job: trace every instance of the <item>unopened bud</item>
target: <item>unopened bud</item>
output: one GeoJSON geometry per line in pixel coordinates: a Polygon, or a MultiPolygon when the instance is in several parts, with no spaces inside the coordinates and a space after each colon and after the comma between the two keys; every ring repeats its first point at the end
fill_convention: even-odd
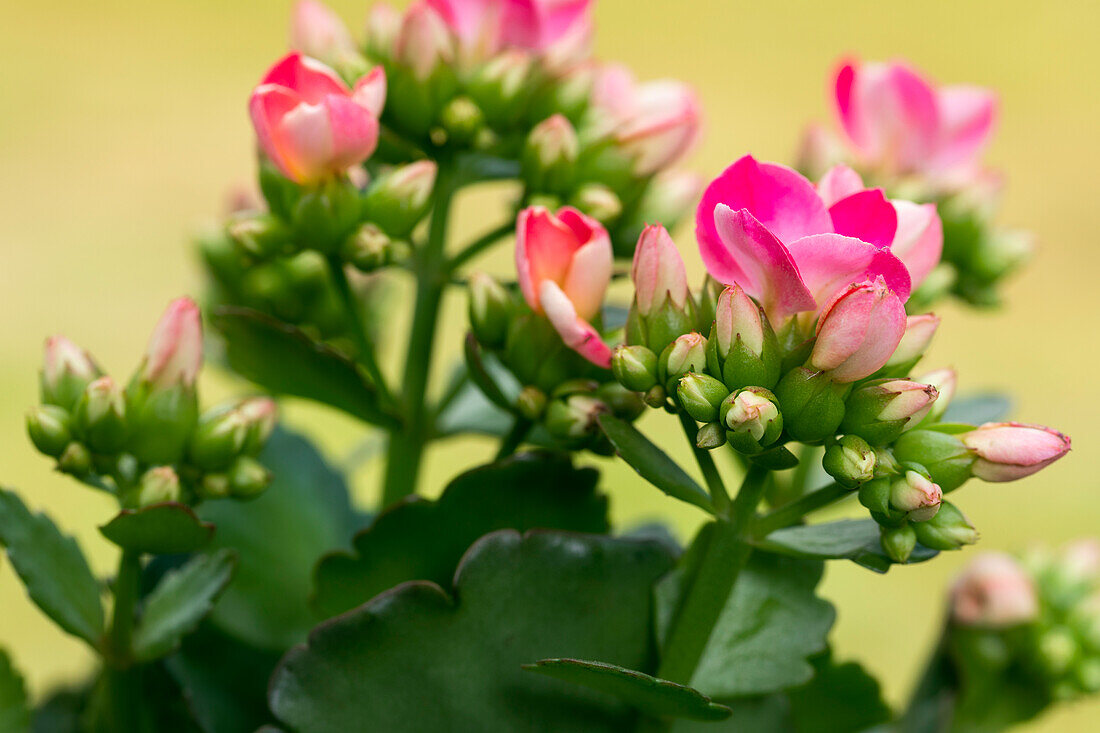
{"type": "Polygon", "coordinates": [[[209,500],[213,500],[227,498],[231,492],[231,484],[228,475],[224,473],[207,473],[202,478],[198,487],[198,492],[201,498],[209,500]]]}
{"type": "Polygon", "coordinates": [[[616,382],[607,382],[600,385],[595,393],[598,398],[603,401],[615,416],[627,421],[632,421],[638,418],[645,409],[645,403],[637,392],[630,390],[616,382]]]}
{"type": "Polygon", "coordinates": [[[794,439],[810,443],[821,440],[835,433],[844,416],[845,405],[841,397],[841,386],[833,384],[828,374],[801,367],[792,370],[784,375],[775,389],[787,430],[794,439]]]}
{"type": "Polygon", "coordinates": [[[883,549],[894,562],[901,563],[906,563],[915,548],[917,539],[913,528],[907,524],[897,527],[880,527],[880,542],[883,549]]]}
{"type": "Polygon", "coordinates": [[[1064,627],[1055,627],[1043,633],[1038,640],[1036,660],[1042,669],[1050,678],[1063,677],[1073,664],[1079,652],[1079,647],[1072,633],[1064,627]]]}
{"type": "Polygon", "coordinates": [[[668,391],[675,391],[677,378],[689,372],[703,372],[706,367],[706,347],[707,339],[697,332],[691,332],[678,337],[662,351],[658,364],[658,375],[668,391]]]}
{"type": "Polygon", "coordinates": [[[244,499],[249,499],[259,496],[271,482],[272,478],[271,472],[255,459],[249,456],[238,457],[228,472],[230,491],[235,498],[244,499]]]}
{"type": "Polygon", "coordinates": [[[927,470],[931,478],[945,492],[953,491],[971,477],[975,459],[973,454],[957,436],[933,430],[917,429],[904,434],[892,445],[892,451],[896,459],[902,462],[919,464],[927,470]]]}
{"type": "Polygon", "coordinates": [[[809,361],[810,368],[830,372],[830,378],[839,383],[849,383],[869,376],[884,366],[897,347],[905,330],[906,316],[903,304],[898,296],[891,291],[881,276],[873,282],[854,284],[837,296],[823,308],[817,327],[817,335],[809,361]]]}
{"type": "Polygon", "coordinates": [[[70,417],[67,411],[55,405],[41,405],[28,411],[26,418],[26,425],[28,434],[36,449],[47,456],[58,458],[72,439],[70,425],[70,417]]]}
{"type": "Polygon", "coordinates": [[[924,374],[916,378],[916,381],[933,386],[940,394],[921,423],[928,425],[939,421],[949,406],[955,394],[957,387],[957,375],[954,369],[946,368],[924,374]]]}
{"type": "Polygon", "coordinates": [[[650,181],[637,206],[634,217],[639,226],[648,222],[660,222],[671,230],[693,206],[697,200],[704,183],[703,179],[696,173],[680,170],[667,170],[659,173],[650,181]]]}
{"type": "Polygon", "coordinates": [[[393,243],[390,237],[375,224],[369,222],[362,225],[344,242],[340,252],[341,259],[362,272],[369,273],[391,263],[392,247],[393,243]]]}
{"type": "Polygon", "coordinates": [[[429,160],[420,160],[394,169],[374,181],[362,199],[362,213],[367,220],[376,224],[393,238],[406,238],[427,212],[438,169],[437,164],[429,160]]]}
{"type": "Polygon", "coordinates": [[[843,432],[857,435],[876,445],[886,444],[896,439],[908,428],[917,425],[930,409],[938,396],[937,390],[932,386],[906,379],[892,379],[888,378],[869,382],[855,389],[845,402],[845,414],[839,428],[843,432]]]}
{"type": "Polygon", "coordinates": [[[159,466],[151,469],[144,474],[140,481],[137,494],[137,506],[142,507],[163,503],[179,501],[182,494],[179,476],[174,469],[169,466],[159,466]]]}
{"type": "Polygon", "coordinates": [[[595,428],[595,421],[598,416],[607,411],[607,407],[598,399],[593,396],[582,394],[576,394],[565,398],[551,401],[545,415],[544,424],[548,432],[557,439],[573,443],[592,434],[595,428]]]}
{"type": "Polygon", "coordinates": [[[428,80],[439,67],[450,64],[454,60],[455,52],[453,41],[445,23],[438,13],[426,3],[415,3],[405,13],[402,24],[393,45],[393,54],[395,61],[410,71],[413,78],[422,83],[428,80]]]}
{"type": "Polygon", "coordinates": [[[127,423],[125,398],[121,390],[110,376],[105,376],[97,379],[89,384],[76,406],[73,418],[75,427],[91,449],[99,453],[109,454],[118,451],[125,445],[127,438],[127,423]]]}
{"type": "Polygon", "coordinates": [[[1016,480],[1030,475],[1049,465],[1063,456],[1070,450],[1071,444],[1068,437],[1050,428],[1013,422],[987,423],[976,429],[958,436],[961,441],[977,455],[973,468],[974,475],[986,481],[999,482],[1016,480]]]}
{"type": "Polygon", "coordinates": [[[901,373],[907,373],[917,363],[927,350],[940,323],[939,317],[933,314],[907,316],[905,330],[899,343],[893,354],[886,363],[886,368],[901,373]]]}
{"type": "Polygon", "coordinates": [[[88,384],[101,375],[101,371],[88,353],[63,336],[57,335],[46,340],[44,364],[41,374],[41,400],[44,404],[55,405],[71,411],[88,384]]]}
{"type": "Polygon", "coordinates": [[[607,186],[597,183],[586,183],[575,192],[571,200],[571,204],[583,212],[601,222],[605,223],[613,221],[622,213],[623,207],[622,202],[618,195],[607,186]]]}
{"type": "Polygon", "coordinates": [[[316,0],[299,0],[294,9],[291,26],[291,48],[316,59],[346,74],[357,69],[365,69],[366,64],[358,50],[355,43],[343,22],[331,9],[316,0]]]}
{"type": "Polygon", "coordinates": [[[659,354],[672,342],[695,328],[697,318],[687,282],[684,264],[676,246],[665,228],[659,225],[651,225],[644,228],[634,251],[631,276],[636,290],[626,325],[627,343],[644,345],[659,354]]]}
{"type": "Polygon", "coordinates": [[[382,2],[372,3],[367,22],[367,49],[371,55],[379,59],[388,59],[392,57],[396,39],[400,31],[402,23],[402,15],[389,4],[382,2]]]}
{"type": "Polygon", "coordinates": [[[643,398],[647,405],[655,409],[665,407],[667,403],[667,390],[663,387],[659,383],[646,392],[643,398]]]}
{"type": "Polygon", "coordinates": [[[194,431],[191,436],[188,453],[190,460],[195,466],[209,471],[226,468],[243,449],[248,436],[250,426],[248,421],[235,405],[225,405],[211,410],[200,417],[194,431]]]}
{"type": "Polygon", "coordinates": [[[677,395],[680,404],[691,417],[698,422],[709,423],[719,419],[719,409],[730,392],[723,383],[709,375],[690,372],[682,377],[679,381],[677,389],[677,395]]]}
{"type": "Polygon", "coordinates": [[[243,450],[247,454],[255,454],[261,451],[273,432],[277,422],[278,412],[275,401],[267,397],[251,397],[243,400],[238,405],[237,410],[244,418],[248,426],[248,433],[243,450]]]}
{"type": "Polygon", "coordinates": [[[451,144],[467,146],[473,142],[486,122],[481,110],[473,100],[466,96],[459,96],[449,101],[440,112],[439,123],[446,135],[447,142],[451,144]]]}
{"type": "Polygon", "coordinates": [[[252,257],[261,260],[288,253],[292,245],[289,231],[280,218],[268,213],[242,212],[231,219],[226,226],[226,233],[240,249],[252,257]]]}
{"type": "Polygon", "coordinates": [[[717,299],[714,322],[714,343],[709,344],[708,363],[713,373],[722,375],[722,379],[731,390],[753,385],[773,388],[779,380],[781,365],[781,357],[775,335],[760,306],[747,295],[740,286],[736,284],[723,290],[717,299]]]}
{"type": "Polygon", "coordinates": [[[1029,233],[1021,231],[1002,231],[1000,232],[986,232],[977,241],[977,246],[968,258],[969,270],[983,282],[993,283],[1003,278],[1027,262],[1031,257],[1035,248],[1034,236],[1029,233]]]}
{"type": "Polygon", "coordinates": [[[516,408],[522,415],[531,420],[536,420],[541,416],[546,408],[547,400],[546,394],[541,390],[536,387],[528,385],[522,389],[516,400],[516,408]]]}
{"type": "Polygon", "coordinates": [[[727,439],[735,449],[748,455],[754,455],[777,440],[782,432],[784,422],[775,397],[769,390],[761,387],[748,387],[728,396],[722,403],[720,409],[720,420],[728,429],[727,439]]]}
{"type": "Polygon", "coordinates": [[[510,323],[515,310],[515,303],[509,292],[494,278],[483,272],[475,272],[469,278],[469,293],[468,316],[472,331],[480,343],[488,348],[499,348],[504,345],[510,323]]]}
{"type": "Polygon", "coordinates": [[[872,479],[877,461],[875,452],[865,440],[855,435],[845,435],[826,450],[822,463],[824,470],[842,486],[852,489],[872,479]]]}
{"type": "Polygon", "coordinates": [[[619,383],[628,389],[638,392],[646,392],[655,386],[658,382],[657,370],[658,358],[654,352],[642,345],[622,346],[613,351],[611,367],[613,375],[619,383]]]}
{"type": "Polygon", "coordinates": [[[484,113],[487,120],[498,127],[517,121],[522,113],[522,105],[527,89],[525,85],[528,81],[532,66],[532,56],[525,51],[513,49],[498,54],[479,67],[467,85],[468,92],[484,113]]]}
{"type": "Polygon", "coordinates": [[[152,389],[157,390],[181,386],[192,389],[202,364],[203,354],[203,341],[200,310],[190,298],[182,297],[171,302],[154,329],[138,377],[152,389]]]}
{"type": "Polygon", "coordinates": [[[906,518],[912,522],[924,522],[933,518],[939,510],[942,500],[942,490],[926,476],[915,470],[906,470],[904,474],[892,481],[890,491],[890,507],[906,514],[906,518]]]}
{"type": "Polygon", "coordinates": [[[953,620],[961,625],[1000,628],[1026,623],[1035,619],[1039,612],[1038,596],[1032,579],[1015,559],[1002,553],[985,553],[978,556],[960,575],[953,585],[951,591],[951,611],[953,620]]]}
{"type": "Polygon", "coordinates": [[[305,189],[294,204],[290,217],[295,238],[310,249],[326,254],[336,253],[359,224],[361,218],[361,193],[358,187],[346,177],[333,177],[305,189]]]}
{"type": "Polygon", "coordinates": [[[524,179],[532,190],[539,192],[564,192],[569,190],[574,174],[574,168],[579,152],[579,143],[575,129],[568,119],[559,114],[551,116],[534,127],[528,136],[522,156],[522,169],[524,179]]]}
{"type": "Polygon", "coordinates": [[[958,508],[944,500],[935,516],[930,520],[913,524],[918,540],[927,547],[938,550],[957,550],[963,546],[977,543],[978,533],[958,508]]]}
{"type": "Polygon", "coordinates": [[[85,476],[91,472],[93,462],[91,452],[82,444],[74,441],[69,443],[58,458],[58,466],[61,471],[77,477],[85,476]]]}
{"type": "Polygon", "coordinates": [[[727,432],[724,426],[718,422],[709,422],[701,427],[697,433],[695,445],[702,450],[712,450],[720,447],[727,442],[727,432]]]}

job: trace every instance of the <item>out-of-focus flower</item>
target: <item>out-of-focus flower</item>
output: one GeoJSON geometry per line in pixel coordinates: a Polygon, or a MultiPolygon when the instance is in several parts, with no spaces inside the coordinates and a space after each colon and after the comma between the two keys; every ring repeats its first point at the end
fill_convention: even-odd
{"type": "Polygon", "coordinates": [[[606,230],[595,220],[570,207],[564,207],[555,214],[540,205],[522,210],[517,220],[516,264],[519,283],[526,302],[537,313],[545,314],[567,345],[595,364],[606,368],[610,366],[611,351],[589,321],[600,313],[605,292],[610,281],[613,258],[610,240],[606,230]]]}
{"type": "Polygon", "coordinates": [[[426,0],[426,4],[435,10],[459,40],[465,54],[475,59],[488,57],[506,48],[515,48],[551,55],[585,46],[593,33],[590,11],[591,0],[426,0]]]}
{"type": "Polygon", "coordinates": [[[355,42],[342,20],[329,8],[317,0],[298,0],[293,10],[290,34],[290,45],[292,49],[335,68],[361,60],[361,56],[355,42]]]}
{"type": "Polygon", "coordinates": [[[261,146],[266,154],[285,176],[301,184],[313,183],[330,176],[337,175],[368,158],[376,148],[379,132],[378,121],[386,96],[386,78],[381,66],[373,69],[350,88],[331,69],[320,62],[295,52],[283,58],[270,69],[253,92],[250,102],[250,114],[261,146]]]}
{"type": "Polygon", "coordinates": [[[42,403],[70,410],[90,382],[100,376],[102,372],[88,353],[64,336],[56,335],[47,339],[45,346],[44,361],[40,382],[42,403]]]}
{"type": "Polygon", "coordinates": [[[1039,608],[1036,590],[1030,577],[1012,557],[1001,553],[985,553],[974,560],[957,579],[951,590],[951,606],[952,616],[956,623],[971,626],[1004,627],[1030,622],[1038,616],[1039,608]]]}

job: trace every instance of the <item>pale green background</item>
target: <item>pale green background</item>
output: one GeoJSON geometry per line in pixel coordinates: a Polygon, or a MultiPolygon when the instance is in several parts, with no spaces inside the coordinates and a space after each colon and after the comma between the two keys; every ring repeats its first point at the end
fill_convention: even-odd
{"type": "MultiPolygon", "coordinates": [[[[601,0],[597,11],[599,56],[628,62],[641,77],[678,76],[698,86],[707,114],[707,136],[690,163],[708,175],[749,150],[765,159],[789,160],[806,121],[827,118],[826,79],[840,53],[855,51],[867,58],[906,57],[942,81],[986,84],[1002,94],[1002,121],[988,159],[1010,178],[1003,222],[1035,231],[1042,246],[1034,265],[1007,288],[1009,306],[991,315],[948,307],[929,365],[958,367],[963,389],[1008,389],[1018,396],[1018,419],[1048,422],[1073,435],[1077,451],[1038,477],[1011,485],[970,484],[956,498],[982,532],[981,548],[1016,549],[1038,539],[1055,542],[1100,530],[1092,447],[1098,437],[1095,325],[1089,320],[1097,301],[1096,172],[1100,167],[1097,133],[1100,3],[1077,2],[762,2],[601,0]]],[[[34,402],[41,343],[47,334],[62,331],[89,348],[121,378],[134,366],[153,322],[172,295],[197,292],[200,280],[186,237],[220,212],[225,191],[250,179],[254,164],[245,105],[250,87],[284,48],[289,2],[206,0],[41,0],[20,3],[4,0],[0,42],[0,352],[0,477],[76,534],[99,571],[108,573],[115,555],[94,529],[112,512],[108,500],[51,473],[49,462],[34,453],[23,434],[23,410],[34,402]]],[[[905,696],[940,621],[944,587],[971,550],[878,577],[849,564],[832,565],[823,592],[841,608],[833,639],[842,657],[857,657],[882,676],[892,701],[905,696]]],[[[0,561],[0,644],[9,647],[36,694],[87,671],[92,659],[81,644],[61,634],[30,606],[6,561],[0,561]]],[[[665,516],[687,532],[700,517],[692,510],[663,497],[619,464],[606,471],[618,520],[665,516]]],[[[298,405],[288,412],[319,435],[332,458],[340,459],[363,438],[358,427],[338,415],[298,405]]],[[[431,493],[473,455],[489,457],[489,443],[471,440],[433,452],[427,476],[431,493]]],[[[1045,731],[1095,730],[1100,702],[1064,707],[1031,728],[1045,731]]],[[[479,206],[461,217],[464,233],[496,224],[497,208],[479,206]]],[[[453,354],[459,340],[461,301],[453,302],[441,351],[453,354]]],[[[366,505],[373,499],[378,476],[370,469],[356,474],[357,498],[366,505]]],[[[660,417],[643,423],[685,457],[682,441],[660,417]]],[[[357,31],[368,4],[341,0],[336,6],[357,31]]],[[[222,376],[206,375],[207,399],[222,396],[235,386],[222,376]]],[[[695,275],[702,273],[688,231],[677,237],[695,275]]],[[[486,265],[505,273],[511,253],[503,250],[486,265]]]]}

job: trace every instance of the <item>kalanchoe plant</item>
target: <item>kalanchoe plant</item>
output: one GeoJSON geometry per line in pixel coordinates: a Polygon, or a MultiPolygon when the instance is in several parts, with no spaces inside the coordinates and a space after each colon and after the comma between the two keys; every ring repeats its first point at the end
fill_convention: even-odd
{"type": "MultiPolygon", "coordinates": [[[[369,446],[385,440],[381,503],[369,519],[352,509],[345,479],[304,439],[277,427],[273,397],[252,396],[203,410],[196,391],[204,344],[198,305],[186,298],[171,303],[131,381],[117,381],[63,336],[48,340],[39,406],[27,413],[29,439],[61,472],[115,497],[120,511],[99,528],[122,551],[117,576],[101,585],[73,541],[8,490],[0,491],[0,540],[33,601],[64,630],[88,642],[102,662],[93,680],[47,700],[35,714],[38,729],[112,731],[683,730],[858,731],[897,723],[907,730],[994,730],[1033,716],[1054,702],[1100,689],[1096,546],[1082,543],[1059,554],[982,560],[955,585],[942,641],[910,708],[894,713],[860,665],[834,660],[827,641],[836,610],[814,593],[828,560],[850,560],[879,573],[977,542],[958,490],[972,478],[995,482],[1023,479],[1066,455],[1070,439],[1048,428],[968,413],[952,370],[916,371],[942,321],[925,309],[946,291],[983,303],[1019,255],[979,212],[989,189],[976,161],[994,117],[991,99],[977,89],[934,89],[904,66],[846,65],[837,78],[837,103],[850,153],[841,161],[818,130],[797,170],[744,155],[706,186],[675,166],[699,136],[701,114],[694,92],[676,80],[637,81],[626,68],[593,60],[590,0],[419,0],[402,12],[376,3],[361,42],[320,2],[303,0],[294,8],[290,52],[264,73],[247,106],[257,135],[260,201],[237,201],[222,229],[201,239],[208,309],[225,366],[271,395],[312,399],[361,420],[369,446]],[[618,455],[649,485],[700,512],[701,527],[685,549],[660,530],[624,534],[612,525],[591,454],[618,455]],[[420,495],[423,455],[436,440],[474,432],[499,440],[496,458],[420,495]],[[461,190],[494,180],[512,180],[503,219],[456,248],[449,224],[461,190]],[[437,324],[453,289],[465,297],[468,332],[446,388],[435,389],[437,324]],[[698,469],[681,466],[634,425],[649,409],[682,429],[698,469]],[[695,290],[671,230],[695,204],[695,236],[708,278],[695,290]],[[390,354],[395,288],[405,278],[414,288],[404,354],[390,354]],[[479,256],[514,234],[514,271],[492,275],[470,267],[479,256]],[[607,294],[628,264],[633,293],[620,307],[607,294]],[[821,523],[814,513],[843,504],[857,517],[821,523]]],[[[0,655],[0,720],[30,721],[21,679],[0,655]]]]}

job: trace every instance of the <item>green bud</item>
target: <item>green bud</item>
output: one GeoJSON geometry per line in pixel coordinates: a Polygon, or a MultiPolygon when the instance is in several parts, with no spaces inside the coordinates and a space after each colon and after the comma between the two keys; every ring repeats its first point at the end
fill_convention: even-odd
{"type": "Polygon", "coordinates": [[[960,486],[971,477],[975,456],[962,442],[957,436],[937,431],[920,429],[903,434],[894,444],[892,450],[896,458],[900,461],[920,464],[927,470],[933,481],[939,485],[944,492],[952,491],[960,486]]]}
{"type": "Polygon", "coordinates": [[[543,413],[546,408],[547,400],[546,394],[541,390],[533,386],[525,386],[520,392],[516,400],[516,408],[523,416],[531,420],[537,420],[543,413]]]}
{"type": "Polygon", "coordinates": [[[344,241],[340,253],[341,259],[361,271],[368,273],[390,264],[392,260],[393,241],[382,229],[375,224],[369,222],[362,225],[350,236],[344,241]]]}
{"type": "Polygon", "coordinates": [[[918,539],[926,547],[939,550],[956,550],[963,546],[977,543],[978,533],[961,512],[951,503],[943,501],[936,515],[929,520],[912,525],[918,539]]]}
{"type": "Polygon", "coordinates": [[[243,449],[244,453],[253,455],[259,453],[266,444],[276,425],[278,414],[276,403],[269,397],[251,397],[243,400],[237,405],[237,410],[244,418],[248,426],[248,432],[243,449]]]}
{"type": "Polygon", "coordinates": [[[233,464],[228,473],[230,491],[235,498],[244,499],[249,499],[257,497],[265,490],[272,480],[272,474],[259,461],[249,456],[240,456],[233,464]]]}
{"type": "Polygon", "coordinates": [[[827,449],[822,460],[823,469],[843,487],[853,489],[872,479],[877,461],[875,453],[866,441],[855,435],[845,435],[827,449]]]}
{"type": "Polygon", "coordinates": [[[698,321],[697,331],[709,333],[715,325],[716,317],[717,302],[723,290],[723,286],[708,274],[705,277],[699,292],[697,315],[698,321]]]}
{"type": "Polygon", "coordinates": [[[523,111],[523,103],[529,91],[528,84],[533,61],[530,54],[517,50],[505,50],[487,61],[477,69],[467,84],[467,91],[483,112],[488,122],[498,127],[510,126],[518,121],[523,111]]]}
{"type": "Polygon", "coordinates": [[[576,133],[571,123],[563,115],[554,115],[534,126],[528,137],[521,158],[522,177],[532,191],[562,193],[569,191],[572,186],[579,149],[579,144],[576,133]]]}
{"type": "Polygon", "coordinates": [[[725,427],[719,422],[709,422],[700,427],[696,437],[696,446],[701,449],[708,450],[712,450],[720,447],[727,442],[726,431],[725,427]]]}
{"type": "Polygon", "coordinates": [[[844,416],[844,403],[841,397],[846,385],[835,385],[824,372],[816,372],[804,367],[798,367],[787,373],[780,381],[775,390],[775,394],[782,412],[786,429],[793,439],[808,443],[814,443],[836,433],[844,416]]]}
{"type": "Polygon", "coordinates": [[[729,396],[729,391],[723,383],[707,375],[690,372],[680,379],[677,390],[677,394],[680,404],[691,417],[698,422],[707,423],[717,420],[719,415],[719,408],[723,405],[723,401],[729,396]]]}
{"type": "Polygon", "coordinates": [[[629,390],[616,382],[607,382],[600,385],[595,393],[598,398],[603,401],[615,416],[628,421],[634,421],[645,409],[645,403],[637,392],[629,390]]]}
{"type": "Polygon", "coordinates": [[[544,421],[545,428],[553,437],[571,444],[575,444],[594,433],[596,417],[608,411],[606,405],[596,397],[582,394],[576,394],[565,398],[551,401],[547,409],[544,421]]]}
{"type": "Polygon", "coordinates": [[[203,476],[198,486],[198,492],[201,498],[208,500],[214,500],[226,498],[231,495],[231,484],[228,475],[224,473],[208,473],[203,476]]]}
{"type": "Polygon", "coordinates": [[[605,224],[614,220],[622,213],[623,207],[622,202],[618,195],[607,186],[597,183],[586,183],[578,188],[570,202],[573,206],[592,217],[605,224]]]}
{"type": "Polygon", "coordinates": [[[873,479],[862,484],[859,489],[858,496],[860,503],[870,511],[872,515],[879,524],[890,526],[896,525],[905,519],[905,513],[895,509],[890,505],[891,487],[891,477],[881,477],[873,479]]]}
{"type": "Polygon", "coordinates": [[[93,465],[92,455],[86,447],[76,441],[69,443],[58,458],[58,466],[61,471],[77,477],[85,476],[91,472],[93,465]]]}
{"type": "Polygon", "coordinates": [[[880,527],[880,540],[882,548],[893,561],[899,563],[907,562],[916,544],[917,538],[913,528],[907,524],[897,527],[880,527]]]}
{"type": "Polygon", "coordinates": [[[1075,670],[1075,676],[1078,686],[1088,694],[1094,694],[1100,691],[1100,658],[1091,658],[1080,661],[1075,670]]]}
{"type": "Polygon", "coordinates": [[[471,99],[465,96],[459,96],[449,101],[444,107],[440,113],[439,123],[447,135],[448,143],[455,145],[466,146],[470,145],[485,124],[485,117],[478,105],[471,99]]]}
{"type": "Polygon", "coordinates": [[[420,160],[396,168],[381,176],[370,185],[362,200],[362,214],[364,218],[376,224],[393,238],[406,238],[427,212],[438,171],[437,163],[429,160],[420,160]]]}
{"type": "Polygon", "coordinates": [[[641,344],[631,346],[621,346],[614,351],[611,364],[612,372],[617,381],[628,389],[638,392],[646,392],[657,384],[658,380],[657,372],[658,358],[654,352],[641,344]]]}
{"type": "Polygon", "coordinates": [[[191,436],[188,452],[190,463],[207,471],[225,468],[242,452],[249,434],[250,425],[245,416],[233,405],[225,405],[211,409],[200,417],[194,431],[191,436]]]}
{"type": "Polygon", "coordinates": [[[728,430],[727,439],[733,448],[747,455],[755,455],[760,453],[778,439],[783,431],[784,419],[774,394],[762,387],[748,387],[728,395],[720,405],[719,416],[722,423],[728,430]]]}
{"type": "Polygon", "coordinates": [[[259,260],[265,260],[278,255],[285,255],[291,253],[294,247],[290,232],[281,219],[269,213],[245,212],[231,218],[226,227],[226,233],[242,251],[259,260]]]}
{"type": "Polygon", "coordinates": [[[28,411],[26,418],[26,425],[28,434],[36,449],[45,455],[56,458],[60,456],[71,441],[70,417],[67,411],[55,405],[41,405],[28,411]]]}
{"type": "Polygon", "coordinates": [[[295,203],[291,216],[294,235],[303,247],[327,254],[337,252],[349,235],[354,231],[360,220],[360,207],[359,192],[351,182],[343,178],[333,178],[306,189],[295,203]]]}
{"type": "Polygon", "coordinates": [[[1029,260],[1034,251],[1034,239],[1028,232],[1012,231],[994,232],[990,231],[978,239],[977,245],[971,255],[968,274],[974,275],[982,282],[993,283],[1003,278],[1021,266],[1029,260]]]}
{"type": "Polygon", "coordinates": [[[776,336],[762,309],[737,284],[723,290],[717,299],[714,324],[708,344],[708,367],[714,375],[719,375],[731,390],[747,386],[761,386],[772,389],[780,378],[782,357],[776,336]]]}
{"type": "Polygon", "coordinates": [[[147,471],[142,477],[138,486],[137,505],[142,507],[169,502],[178,502],[182,494],[179,476],[170,466],[158,466],[147,471]]]}
{"type": "Polygon", "coordinates": [[[658,363],[658,374],[660,381],[670,393],[677,389],[677,382],[678,378],[689,372],[704,372],[706,368],[706,360],[705,356],[707,339],[697,332],[682,334],[662,351],[658,363]]]}
{"type": "Polygon", "coordinates": [[[198,406],[196,393],[192,385],[182,383],[155,389],[145,382],[139,382],[130,386],[127,395],[127,412],[130,429],[129,450],[142,462],[153,465],[176,464],[184,456],[187,445],[198,418],[198,406]]]}
{"type": "Polygon", "coordinates": [[[103,376],[90,383],[78,402],[73,415],[73,424],[76,430],[93,451],[106,454],[117,452],[126,444],[128,431],[125,398],[122,391],[110,376],[103,376]]]}
{"type": "Polygon", "coordinates": [[[54,336],[46,340],[43,368],[40,377],[41,403],[57,406],[71,411],[89,383],[102,375],[101,370],[87,352],[63,336],[54,336]]]}
{"type": "Polygon", "coordinates": [[[1078,645],[1070,631],[1062,627],[1055,627],[1043,633],[1038,640],[1036,651],[1036,661],[1044,673],[1051,678],[1063,677],[1073,664],[1078,654],[1079,649],[1078,645]]]}
{"type": "Polygon", "coordinates": [[[857,435],[876,445],[884,445],[896,439],[908,428],[917,425],[932,407],[938,396],[937,388],[907,379],[886,378],[871,381],[854,389],[845,402],[845,413],[839,429],[844,433],[857,435]]]}
{"type": "Polygon", "coordinates": [[[498,349],[504,345],[510,323],[515,311],[515,302],[510,293],[494,278],[483,272],[475,272],[469,278],[469,292],[468,315],[472,331],[480,343],[488,348],[498,349]]]}
{"type": "Polygon", "coordinates": [[[668,397],[667,392],[664,387],[658,384],[646,392],[643,398],[646,404],[653,408],[662,408],[666,406],[668,397]]]}

